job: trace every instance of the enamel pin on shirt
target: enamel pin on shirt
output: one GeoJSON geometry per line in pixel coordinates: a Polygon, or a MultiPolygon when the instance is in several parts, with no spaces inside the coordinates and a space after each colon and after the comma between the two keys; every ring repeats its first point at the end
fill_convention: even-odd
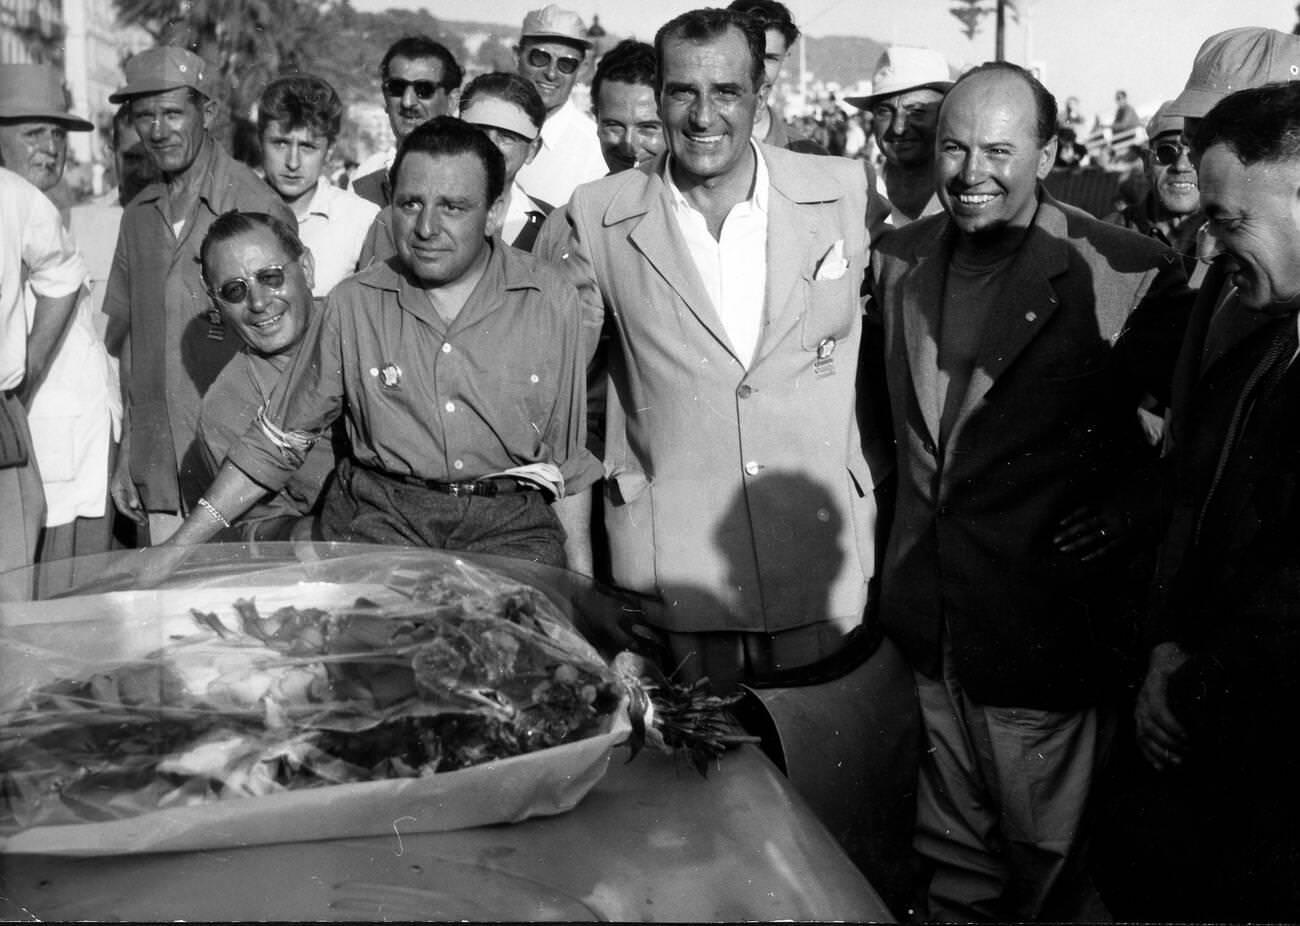
{"type": "Polygon", "coordinates": [[[400,368],[396,363],[388,362],[378,371],[380,382],[382,386],[388,389],[395,389],[399,387],[401,382],[402,372],[400,368]]]}
{"type": "Polygon", "coordinates": [[[833,355],[836,345],[835,338],[823,338],[819,343],[817,350],[817,355],[813,365],[815,374],[820,377],[828,376],[835,372],[833,355]]]}

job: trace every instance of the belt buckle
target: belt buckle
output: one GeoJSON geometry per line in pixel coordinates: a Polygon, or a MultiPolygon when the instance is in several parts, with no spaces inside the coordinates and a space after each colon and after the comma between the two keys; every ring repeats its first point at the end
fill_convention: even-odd
{"type": "Polygon", "coordinates": [[[448,495],[458,497],[465,493],[464,491],[466,487],[464,483],[454,482],[446,483],[446,490],[448,495]]]}

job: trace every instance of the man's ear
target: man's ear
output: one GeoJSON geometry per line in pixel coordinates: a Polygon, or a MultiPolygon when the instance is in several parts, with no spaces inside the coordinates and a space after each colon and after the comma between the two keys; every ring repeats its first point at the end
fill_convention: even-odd
{"type": "Polygon", "coordinates": [[[1037,178],[1041,180],[1045,179],[1050,173],[1055,162],[1058,146],[1058,139],[1054,136],[1040,152],[1040,160],[1037,169],[1037,178]]]}
{"type": "Polygon", "coordinates": [[[207,97],[204,97],[201,107],[203,125],[204,129],[210,129],[215,121],[218,111],[218,101],[207,97]]]}
{"type": "Polygon", "coordinates": [[[540,135],[531,141],[529,145],[528,153],[525,160],[525,164],[531,163],[540,151],[542,140],[540,135]]]}
{"type": "Polygon", "coordinates": [[[314,257],[310,249],[304,245],[304,249],[302,254],[299,259],[300,266],[309,290],[314,290],[315,285],[314,274],[314,257]]]}
{"type": "Polygon", "coordinates": [[[485,230],[488,236],[493,236],[499,234],[503,226],[506,210],[506,190],[491,205],[488,210],[485,230]]]}

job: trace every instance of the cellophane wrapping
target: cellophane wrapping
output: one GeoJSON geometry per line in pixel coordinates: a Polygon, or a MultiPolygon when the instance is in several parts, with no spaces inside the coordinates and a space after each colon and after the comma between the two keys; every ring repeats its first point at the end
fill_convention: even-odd
{"type": "Polygon", "coordinates": [[[612,747],[629,732],[623,688],[616,673],[575,630],[555,600],[527,582],[450,554],[385,552],[227,575],[181,588],[126,591],[0,606],[0,832],[5,851],[81,854],[171,851],[453,829],[513,821],[571,810],[605,773],[612,747]]]}

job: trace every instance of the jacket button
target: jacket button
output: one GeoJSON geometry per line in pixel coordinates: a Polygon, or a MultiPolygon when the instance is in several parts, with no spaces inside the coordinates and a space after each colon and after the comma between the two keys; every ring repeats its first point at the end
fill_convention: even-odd
{"type": "Polygon", "coordinates": [[[756,476],[760,471],[762,467],[757,461],[749,461],[744,464],[744,471],[747,475],[756,476]]]}
{"type": "Polygon", "coordinates": [[[933,440],[928,437],[924,439],[922,446],[924,451],[931,456],[937,456],[937,448],[933,440]]]}
{"type": "Polygon", "coordinates": [[[738,398],[744,399],[750,397],[753,391],[752,387],[746,384],[739,387],[737,391],[738,398]]]}
{"type": "Polygon", "coordinates": [[[950,506],[946,505],[942,505],[937,508],[937,515],[940,517],[948,517],[951,513],[950,506]]]}

